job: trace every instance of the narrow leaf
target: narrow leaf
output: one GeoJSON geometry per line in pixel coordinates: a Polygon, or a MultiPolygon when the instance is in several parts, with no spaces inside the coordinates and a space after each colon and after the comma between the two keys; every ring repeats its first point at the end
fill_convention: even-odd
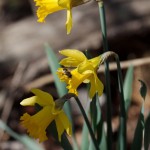
{"type": "Polygon", "coordinates": [[[67,93],[67,91],[65,87],[66,87],[65,83],[61,82],[56,73],[58,68],[60,67],[58,59],[56,55],[53,51],[49,46],[48,44],[45,44],[45,48],[48,60],[48,63],[51,71],[54,77],[55,84],[58,91],[58,93],[60,97],[67,93]]]}
{"type": "Polygon", "coordinates": [[[82,137],[81,150],[87,150],[89,146],[89,140],[88,133],[89,135],[88,130],[86,123],[84,121],[82,132],[82,137]]]}
{"type": "Polygon", "coordinates": [[[142,146],[143,135],[144,125],[144,104],[143,102],[142,106],[138,120],[138,122],[135,130],[134,137],[131,148],[131,150],[141,150],[142,146]]]}
{"type": "Polygon", "coordinates": [[[104,123],[102,118],[97,127],[97,133],[98,137],[97,138],[99,146],[100,149],[103,150],[107,150],[107,145],[106,134],[104,128],[104,123]]]}
{"type": "MultiPolygon", "coordinates": [[[[81,150],[88,150],[89,146],[89,135],[88,137],[89,133],[88,128],[85,121],[84,122],[82,130],[82,139],[81,146],[81,150]]],[[[89,109],[89,102],[86,109],[86,114],[88,117],[89,109]]]]}
{"type": "Polygon", "coordinates": [[[126,114],[127,112],[131,102],[132,90],[133,75],[133,66],[130,66],[127,71],[124,82],[124,88],[123,86],[124,92],[124,96],[125,104],[126,114]]]}
{"type": "Polygon", "coordinates": [[[104,124],[101,111],[98,99],[97,101],[97,107],[98,113],[97,117],[98,115],[97,124],[97,141],[99,145],[99,148],[102,150],[107,150],[107,143],[106,134],[104,130],[104,124]]]}
{"type": "Polygon", "coordinates": [[[145,150],[149,150],[150,146],[149,147],[150,143],[150,131],[149,133],[150,129],[150,112],[146,120],[145,125],[144,139],[144,146],[145,150]]]}

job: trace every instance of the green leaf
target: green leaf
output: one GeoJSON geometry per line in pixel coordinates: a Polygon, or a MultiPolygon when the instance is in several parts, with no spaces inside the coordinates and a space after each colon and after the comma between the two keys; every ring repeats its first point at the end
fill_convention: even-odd
{"type": "Polygon", "coordinates": [[[97,106],[97,101],[99,101],[99,99],[97,95],[96,93],[92,100],[90,104],[90,111],[92,123],[93,129],[95,133],[96,131],[97,122],[99,122],[101,114],[100,113],[98,110],[99,110],[99,106],[97,106]],[[99,114],[99,119],[98,117],[99,114]]]}
{"type": "MultiPolygon", "coordinates": [[[[97,130],[97,125],[101,118],[101,114],[100,110],[99,99],[98,94],[96,93],[92,100],[90,104],[90,113],[91,115],[92,127],[95,134],[97,130]]],[[[90,150],[94,150],[95,148],[93,144],[92,140],[90,140],[89,149],[90,150]]]]}
{"type": "MultiPolygon", "coordinates": [[[[100,149],[105,150],[107,150],[107,144],[105,132],[103,126],[103,118],[101,116],[101,110],[99,102],[99,97],[97,93],[92,100],[91,105],[90,103],[91,117],[93,125],[93,129],[94,131],[97,135],[97,141],[100,149]]],[[[90,142],[89,150],[94,150],[94,147],[92,142],[90,142]]]]}
{"type": "Polygon", "coordinates": [[[88,133],[89,135],[88,130],[86,123],[84,121],[82,132],[82,137],[81,150],[87,150],[89,146],[89,140],[88,133]]]}
{"type": "Polygon", "coordinates": [[[139,79],[138,81],[141,83],[140,93],[143,99],[145,100],[145,98],[147,93],[147,89],[146,85],[143,81],[139,79]]]}
{"type": "Polygon", "coordinates": [[[100,149],[103,150],[107,150],[107,145],[106,134],[104,128],[104,123],[102,118],[97,127],[97,133],[98,137],[97,138],[99,146],[100,149]]]}
{"type": "Polygon", "coordinates": [[[144,146],[145,150],[148,150],[149,149],[150,141],[150,131],[149,133],[150,129],[150,112],[146,120],[145,125],[144,139],[144,146]]]}
{"type": "Polygon", "coordinates": [[[99,148],[102,150],[107,150],[107,145],[106,134],[104,130],[104,124],[101,111],[99,103],[99,99],[97,96],[96,106],[97,104],[97,113],[98,111],[97,118],[97,129],[96,127],[97,131],[97,141],[99,145],[99,148]]]}
{"type": "Polygon", "coordinates": [[[141,150],[142,146],[143,135],[144,125],[144,104],[143,102],[142,106],[138,120],[138,121],[135,131],[133,140],[131,148],[131,150],[141,150]]]}
{"type": "Polygon", "coordinates": [[[133,66],[130,66],[127,71],[124,82],[124,88],[123,86],[124,92],[124,96],[125,104],[126,114],[127,112],[131,102],[132,90],[133,76],[133,66]]]}
{"type": "MultiPolygon", "coordinates": [[[[88,128],[85,121],[84,120],[82,131],[82,139],[81,146],[81,150],[87,150],[89,147],[89,135],[88,137],[89,133],[88,128]]],[[[89,102],[88,105],[86,109],[86,114],[88,117],[89,109],[89,102]]]]}
{"type": "Polygon", "coordinates": [[[14,138],[19,141],[29,150],[43,150],[43,148],[39,146],[39,144],[34,141],[34,140],[29,137],[25,135],[23,135],[23,136],[16,133],[11,129],[1,120],[0,121],[0,128],[5,131],[14,138]]]}
{"type": "Polygon", "coordinates": [[[66,84],[62,82],[61,82],[56,73],[58,68],[60,67],[58,59],[56,55],[53,51],[49,46],[48,44],[45,44],[45,48],[48,60],[48,63],[51,71],[54,77],[55,85],[57,89],[59,96],[60,97],[67,93],[66,86],[66,84]]]}

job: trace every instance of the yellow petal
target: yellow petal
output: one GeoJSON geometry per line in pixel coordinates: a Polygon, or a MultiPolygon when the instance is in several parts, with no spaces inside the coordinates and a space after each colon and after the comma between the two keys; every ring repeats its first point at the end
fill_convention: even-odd
{"type": "Polygon", "coordinates": [[[20,121],[21,119],[21,124],[26,128],[28,133],[29,133],[29,135],[36,139],[39,139],[40,142],[42,142],[46,140],[47,140],[46,131],[46,129],[51,122],[53,121],[56,116],[51,114],[51,109],[53,109],[49,106],[47,106],[45,107],[37,113],[35,115],[31,116],[30,115],[26,113],[22,116],[21,115],[20,121]]]}
{"type": "Polygon", "coordinates": [[[94,68],[91,63],[87,60],[84,60],[86,61],[82,61],[84,62],[79,64],[81,65],[78,66],[78,72],[82,74],[89,73],[94,71],[94,68]]]}
{"type": "Polygon", "coordinates": [[[88,79],[88,78],[90,74],[84,74],[84,75],[79,73],[77,70],[78,69],[75,69],[71,71],[72,77],[69,82],[67,88],[69,89],[69,93],[73,93],[77,95],[77,89],[79,85],[87,79],[88,79]]]}
{"type": "Polygon", "coordinates": [[[33,89],[31,90],[32,92],[33,93],[37,96],[33,96],[29,98],[23,100],[23,102],[22,100],[20,104],[23,106],[31,106],[35,105],[35,103],[39,104],[40,106],[55,105],[54,102],[53,97],[49,94],[38,89],[33,89]]]}
{"type": "Polygon", "coordinates": [[[63,55],[73,59],[81,63],[82,62],[86,59],[87,59],[85,55],[80,51],[75,49],[64,49],[66,50],[62,50],[58,52],[63,55]]]}
{"type": "Polygon", "coordinates": [[[34,93],[38,98],[39,96],[39,101],[37,103],[42,106],[52,105],[56,105],[54,103],[53,97],[48,93],[38,89],[33,89],[31,90],[33,94],[34,93]]]}
{"type": "Polygon", "coordinates": [[[95,82],[96,89],[98,93],[99,96],[101,96],[103,92],[104,88],[104,85],[103,84],[99,79],[96,74],[94,74],[95,82]]]}
{"type": "Polygon", "coordinates": [[[89,79],[91,84],[90,85],[90,89],[89,94],[90,98],[93,98],[97,91],[98,93],[98,95],[101,96],[103,92],[104,87],[101,81],[100,81],[95,73],[93,73],[93,74],[89,79]]]}
{"type": "Polygon", "coordinates": [[[89,60],[89,61],[96,70],[99,65],[100,65],[101,61],[101,56],[97,56],[99,57],[95,57],[89,60]]]}
{"type": "Polygon", "coordinates": [[[66,67],[76,67],[80,64],[80,60],[79,62],[78,60],[71,57],[69,57],[62,59],[60,62],[60,64],[66,67]]]}
{"type": "Polygon", "coordinates": [[[34,106],[36,102],[37,103],[39,100],[40,99],[36,96],[31,96],[33,97],[27,98],[25,99],[20,102],[20,105],[25,106],[34,106]]]}
{"type": "Polygon", "coordinates": [[[71,125],[65,113],[62,111],[55,119],[57,129],[58,133],[58,138],[60,142],[61,140],[61,136],[65,130],[66,130],[66,131],[68,135],[72,135],[72,132],[71,125]]]}

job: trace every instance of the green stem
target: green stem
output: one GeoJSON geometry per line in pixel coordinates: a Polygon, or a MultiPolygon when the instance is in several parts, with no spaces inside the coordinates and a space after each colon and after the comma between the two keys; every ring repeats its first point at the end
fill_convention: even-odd
{"type": "MultiPolygon", "coordinates": [[[[105,70],[106,80],[105,78],[106,85],[107,101],[107,145],[109,150],[113,149],[112,148],[112,129],[111,120],[112,112],[111,114],[112,110],[111,95],[110,80],[109,65],[107,60],[104,64],[105,64],[105,70]]],[[[99,1],[98,4],[99,8],[100,18],[101,29],[103,42],[104,52],[107,52],[108,50],[107,34],[106,28],[106,24],[105,13],[104,6],[102,1],[99,1]]]]}
{"type": "Polygon", "coordinates": [[[120,142],[119,147],[120,145],[119,149],[122,150],[126,150],[126,117],[125,104],[124,97],[123,86],[123,82],[121,70],[119,58],[117,54],[116,53],[115,57],[117,65],[118,81],[119,87],[119,91],[121,99],[120,106],[121,107],[120,112],[121,110],[120,115],[120,129],[119,138],[120,142]]]}
{"type": "Polygon", "coordinates": [[[77,96],[75,97],[73,98],[75,98],[78,105],[81,111],[87,126],[92,140],[93,140],[93,144],[94,144],[96,150],[100,150],[96,139],[90,124],[87,116],[84,110],[84,108],[83,108],[81,103],[77,96]]]}

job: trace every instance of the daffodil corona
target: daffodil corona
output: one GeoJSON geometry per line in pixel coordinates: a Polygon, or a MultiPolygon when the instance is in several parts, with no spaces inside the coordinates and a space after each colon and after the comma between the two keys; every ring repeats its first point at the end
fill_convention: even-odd
{"type": "Polygon", "coordinates": [[[77,95],[77,89],[79,85],[83,82],[84,83],[89,83],[90,81],[90,88],[89,95],[91,99],[95,94],[97,91],[98,93],[98,95],[101,96],[104,88],[102,83],[97,76],[97,71],[98,67],[102,61],[101,56],[96,57],[91,59],[87,59],[85,55],[81,52],[78,50],[71,49],[73,50],[67,50],[69,49],[60,51],[61,54],[65,56],[67,56],[67,58],[62,59],[60,62],[61,65],[67,67],[67,68],[59,68],[57,72],[58,76],[59,76],[60,80],[66,82],[67,86],[68,90],[69,88],[69,93],[73,93],[77,95]],[[67,70],[68,67],[69,68],[73,68],[72,67],[76,69],[67,70]]]}
{"type": "Polygon", "coordinates": [[[33,89],[32,92],[36,95],[29,98],[23,100],[20,104],[23,106],[33,106],[37,103],[38,104],[43,108],[33,116],[31,116],[27,113],[20,117],[21,123],[27,130],[30,136],[36,139],[39,139],[40,142],[42,142],[48,139],[48,138],[46,135],[46,130],[49,125],[53,120],[55,121],[58,134],[58,138],[60,142],[61,140],[61,136],[65,130],[69,136],[70,134],[71,136],[72,132],[71,125],[67,117],[62,109],[62,105],[61,107],[56,106],[56,104],[53,99],[53,97],[49,94],[38,89],[33,89]]]}
{"type": "Polygon", "coordinates": [[[37,11],[38,21],[39,22],[45,22],[45,19],[47,16],[48,15],[55,12],[66,9],[67,11],[67,20],[66,22],[67,34],[69,34],[72,28],[72,8],[76,6],[80,5],[88,1],[89,0],[33,0],[36,2],[36,6],[38,6],[39,7],[37,11]]]}

